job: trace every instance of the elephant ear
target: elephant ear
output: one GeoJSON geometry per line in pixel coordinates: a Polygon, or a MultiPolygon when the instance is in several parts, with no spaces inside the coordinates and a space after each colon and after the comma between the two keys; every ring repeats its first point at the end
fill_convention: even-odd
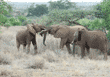
{"type": "Polygon", "coordinates": [[[74,34],[74,43],[76,41],[80,41],[81,39],[81,35],[82,33],[79,27],[74,34]]]}
{"type": "Polygon", "coordinates": [[[35,29],[34,29],[32,24],[27,24],[27,27],[28,31],[35,35],[36,33],[35,29]]]}
{"type": "Polygon", "coordinates": [[[80,30],[79,28],[78,33],[78,41],[81,41],[81,37],[83,33],[84,30],[85,32],[85,29],[80,30]]]}

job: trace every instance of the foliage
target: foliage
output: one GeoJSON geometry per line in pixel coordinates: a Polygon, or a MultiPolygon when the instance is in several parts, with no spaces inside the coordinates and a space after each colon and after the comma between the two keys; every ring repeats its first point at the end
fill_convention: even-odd
{"type": "Polygon", "coordinates": [[[105,22],[103,19],[99,19],[97,18],[91,21],[85,18],[83,19],[81,19],[78,21],[81,25],[86,26],[91,30],[102,30],[103,25],[105,25],[104,21],[105,22]],[[86,21],[86,22],[85,23],[85,21],[86,21]]]}
{"type": "Polygon", "coordinates": [[[39,17],[40,16],[44,14],[47,14],[48,12],[48,8],[45,4],[41,4],[41,5],[36,4],[36,6],[35,8],[33,3],[28,9],[28,15],[26,16],[34,16],[34,15],[39,17]]]}
{"type": "MultiPolygon", "coordinates": [[[[110,0],[102,0],[104,1],[100,3],[101,13],[103,14],[102,18],[103,18],[105,22],[103,23],[105,23],[104,27],[106,27],[106,29],[110,31],[110,10],[109,6],[110,8],[110,0]]],[[[109,31],[108,35],[107,36],[109,40],[110,38],[109,34],[110,35],[109,33],[110,33],[109,31]]]]}
{"type": "Polygon", "coordinates": [[[22,23],[23,26],[29,24],[33,23],[32,22],[32,19],[29,19],[25,21],[22,23]]]}
{"type": "Polygon", "coordinates": [[[6,27],[12,26],[11,21],[10,23],[9,19],[5,22],[4,26],[8,26],[6,27]]]}
{"type": "Polygon", "coordinates": [[[98,18],[103,18],[103,13],[101,11],[101,5],[99,4],[98,3],[95,7],[95,16],[98,18]]]}
{"type": "Polygon", "coordinates": [[[2,24],[3,22],[3,24],[7,21],[7,17],[2,14],[0,14],[0,24],[2,24]]]}
{"type": "Polygon", "coordinates": [[[9,20],[13,26],[17,25],[21,25],[23,23],[18,19],[13,17],[12,16],[9,20]]]}
{"type": "Polygon", "coordinates": [[[8,20],[6,16],[9,15],[7,16],[11,16],[10,13],[11,11],[12,13],[12,9],[11,5],[10,5],[5,2],[3,1],[5,0],[1,0],[0,3],[0,25],[4,25],[5,23],[7,24],[9,23],[6,23],[7,21],[8,20]]]}
{"type": "Polygon", "coordinates": [[[58,9],[64,9],[75,8],[76,6],[76,4],[71,2],[68,0],[60,0],[56,1],[53,2],[51,1],[47,2],[49,3],[49,10],[58,9]]]}
{"type": "Polygon", "coordinates": [[[12,11],[12,9],[11,5],[10,5],[5,2],[3,1],[5,0],[1,0],[0,3],[0,13],[4,15],[8,15],[6,14],[11,15],[8,13],[12,11]]]}
{"type": "Polygon", "coordinates": [[[26,19],[26,17],[24,16],[18,16],[18,19],[22,22],[24,22],[26,19]]]}
{"type": "Polygon", "coordinates": [[[89,12],[88,12],[81,10],[77,10],[73,11],[69,10],[63,10],[55,9],[51,11],[50,11],[48,15],[51,20],[56,21],[66,21],[71,20],[69,21],[73,20],[72,21],[77,18],[82,18],[86,16],[89,12]],[[83,14],[82,15],[82,13],[83,13],[83,14]]]}

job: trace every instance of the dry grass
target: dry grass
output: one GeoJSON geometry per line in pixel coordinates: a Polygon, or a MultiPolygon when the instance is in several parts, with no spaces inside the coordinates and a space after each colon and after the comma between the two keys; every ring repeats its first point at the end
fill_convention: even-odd
{"type": "MultiPolygon", "coordinates": [[[[20,46],[20,50],[18,53],[16,46],[16,42],[15,37],[18,30],[22,29],[26,29],[26,27],[22,26],[21,27],[17,26],[16,27],[2,28],[2,33],[0,33],[0,71],[0,77],[94,77],[92,76],[99,77],[103,76],[106,77],[110,77],[110,60],[109,62],[110,58],[108,55],[108,60],[106,61],[103,60],[104,55],[103,54],[99,55],[99,53],[101,52],[94,49],[89,50],[91,51],[89,55],[88,55],[86,51],[86,55],[84,59],[80,59],[81,52],[80,47],[77,46],[76,49],[76,55],[74,58],[73,55],[68,54],[66,47],[65,46],[63,50],[59,50],[60,40],[59,38],[55,38],[51,35],[47,35],[46,44],[46,46],[43,45],[43,37],[37,34],[36,38],[38,50],[38,54],[36,55],[31,55],[32,52],[33,54],[33,46],[31,43],[31,52],[28,54],[27,55],[24,51],[23,53],[23,48],[24,47],[20,46]]],[[[72,46],[71,44],[71,48],[72,50],[72,46]]]]}

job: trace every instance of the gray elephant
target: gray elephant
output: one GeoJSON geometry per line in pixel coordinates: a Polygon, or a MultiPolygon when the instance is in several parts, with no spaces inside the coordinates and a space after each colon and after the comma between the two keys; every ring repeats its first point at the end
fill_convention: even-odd
{"type": "Polygon", "coordinates": [[[25,30],[21,30],[17,32],[16,37],[16,43],[18,51],[19,51],[20,44],[24,45],[23,46],[23,51],[25,51],[25,48],[28,43],[28,48],[27,53],[31,52],[30,51],[30,47],[31,41],[34,46],[34,52],[36,55],[37,51],[37,46],[36,37],[36,33],[37,33],[45,29],[47,27],[42,25],[31,23],[33,24],[27,24],[27,29],[25,30]]]}
{"type": "MultiPolygon", "coordinates": [[[[103,32],[99,30],[89,31],[82,29],[83,30],[78,29],[74,34],[74,38],[73,43],[74,45],[77,41],[77,46],[78,44],[81,48],[81,53],[82,51],[81,57],[82,59],[85,55],[85,49],[86,47],[88,54],[90,52],[90,48],[97,49],[98,49],[102,52],[104,53],[104,59],[107,60],[107,46],[108,40],[104,32],[103,32]]],[[[75,52],[75,45],[74,47],[74,51],[72,52],[75,52]]]]}
{"type": "MultiPolygon", "coordinates": [[[[49,27],[45,30],[44,30],[40,33],[41,35],[47,32],[50,34],[54,35],[55,38],[61,38],[60,47],[60,49],[63,49],[64,45],[66,45],[66,47],[69,53],[72,53],[70,47],[70,45],[73,40],[75,31],[79,28],[82,29],[87,30],[85,27],[81,26],[80,25],[71,27],[64,25],[51,25],[53,26],[49,27]]],[[[46,38],[45,34],[44,36],[43,43],[45,43],[46,38]]]]}

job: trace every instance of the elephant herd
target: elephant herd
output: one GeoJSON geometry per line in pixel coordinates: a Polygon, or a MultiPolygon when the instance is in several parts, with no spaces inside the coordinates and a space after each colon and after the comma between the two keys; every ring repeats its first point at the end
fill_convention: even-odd
{"type": "Polygon", "coordinates": [[[27,44],[28,46],[27,53],[29,53],[30,49],[31,40],[34,47],[34,52],[36,55],[37,51],[37,46],[36,37],[36,33],[40,32],[41,37],[44,33],[43,43],[46,47],[45,43],[46,37],[47,32],[52,35],[56,38],[61,38],[60,45],[60,49],[63,49],[64,45],[66,45],[66,47],[69,53],[74,55],[75,57],[75,45],[77,45],[81,47],[81,57],[82,59],[85,55],[85,48],[89,54],[90,50],[90,48],[97,49],[98,49],[102,52],[104,53],[104,60],[107,60],[107,46],[108,40],[104,32],[100,31],[101,30],[97,30],[91,31],[86,28],[86,27],[79,25],[74,26],[58,25],[52,25],[49,27],[45,27],[47,26],[31,23],[33,24],[27,24],[27,29],[25,30],[19,31],[16,35],[16,44],[19,52],[20,43],[21,44],[23,45],[23,51],[25,51],[25,48],[27,44]],[[70,46],[71,43],[73,45],[73,54],[72,52],[70,46]]]}

